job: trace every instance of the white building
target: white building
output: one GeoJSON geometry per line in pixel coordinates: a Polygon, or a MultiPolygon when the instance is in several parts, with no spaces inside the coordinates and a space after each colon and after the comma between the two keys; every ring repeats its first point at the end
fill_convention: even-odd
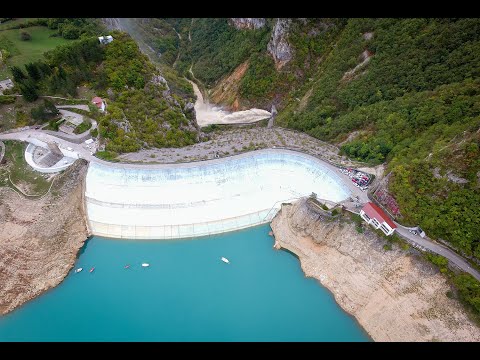
{"type": "Polygon", "coordinates": [[[360,211],[360,215],[368,224],[372,225],[375,229],[380,229],[388,236],[392,234],[397,226],[393,222],[384,211],[372,202],[368,202],[360,211]]]}
{"type": "Polygon", "coordinates": [[[100,43],[103,44],[107,44],[113,41],[113,37],[110,35],[106,35],[108,36],[102,36],[98,37],[100,43]]]}
{"type": "Polygon", "coordinates": [[[14,87],[14,84],[11,79],[7,79],[0,81],[0,95],[3,95],[3,91],[14,87]]]}

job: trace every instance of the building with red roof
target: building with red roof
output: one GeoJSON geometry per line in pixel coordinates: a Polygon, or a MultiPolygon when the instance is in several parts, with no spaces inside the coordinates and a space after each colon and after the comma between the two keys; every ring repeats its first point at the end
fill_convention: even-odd
{"type": "Polygon", "coordinates": [[[372,225],[377,229],[381,229],[387,236],[392,234],[397,226],[394,223],[390,218],[382,209],[372,202],[368,202],[360,211],[360,215],[367,223],[372,225]]]}
{"type": "Polygon", "coordinates": [[[97,106],[98,109],[103,112],[104,110],[105,112],[106,105],[102,98],[101,98],[97,96],[92,99],[92,103],[97,106]]]}

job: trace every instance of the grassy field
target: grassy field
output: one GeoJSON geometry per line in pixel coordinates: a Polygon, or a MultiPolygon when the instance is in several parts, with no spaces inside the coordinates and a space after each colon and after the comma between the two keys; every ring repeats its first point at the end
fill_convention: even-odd
{"type": "Polygon", "coordinates": [[[67,43],[72,40],[67,40],[61,37],[50,37],[50,35],[55,34],[56,31],[42,26],[35,26],[23,29],[0,30],[0,49],[6,49],[11,55],[7,60],[6,66],[4,65],[0,70],[0,80],[10,76],[10,72],[8,67],[13,65],[22,66],[27,63],[40,59],[42,57],[43,53],[60,45],[67,43]],[[20,38],[21,31],[27,31],[31,36],[31,40],[27,41],[22,41],[20,38]]]}
{"type": "Polygon", "coordinates": [[[15,18],[17,19],[7,21],[0,24],[0,30],[4,30],[16,25],[18,25],[31,20],[33,20],[36,18],[15,18]]]}
{"type": "Polygon", "coordinates": [[[25,194],[36,196],[44,195],[48,190],[54,178],[47,180],[51,176],[42,174],[33,170],[25,161],[24,154],[26,147],[26,143],[15,141],[3,141],[6,147],[5,156],[8,164],[0,165],[0,186],[7,186],[15,189],[17,191],[19,186],[25,194]],[[9,174],[11,180],[13,184],[9,181],[9,174]]]}
{"type": "Polygon", "coordinates": [[[81,134],[88,130],[92,127],[92,123],[88,120],[87,120],[85,121],[84,121],[79,125],[75,128],[74,133],[77,134],[81,134]]]}

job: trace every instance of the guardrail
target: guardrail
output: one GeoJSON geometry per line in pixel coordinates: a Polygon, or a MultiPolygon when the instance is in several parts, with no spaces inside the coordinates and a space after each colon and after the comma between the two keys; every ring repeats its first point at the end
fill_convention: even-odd
{"type": "Polygon", "coordinates": [[[291,201],[300,199],[306,196],[302,196],[294,198],[293,198],[281,200],[276,201],[272,206],[263,219],[264,221],[269,217],[270,213],[275,207],[277,204],[281,202],[282,203],[291,201]]]}
{"type": "Polygon", "coordinates": [[[1,140],[0,143],[0,163],[1,163],[5,154],[5,146],[3,142],[1,140]]]}

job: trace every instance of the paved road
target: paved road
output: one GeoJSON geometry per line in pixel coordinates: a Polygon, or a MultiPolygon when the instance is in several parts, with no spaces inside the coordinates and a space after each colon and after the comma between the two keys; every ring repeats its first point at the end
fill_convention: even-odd
{"type": "Polygon", "coordinates": [[[96,158],[90,154],[90,150],[86,147],[84,143],[78,144],[57,137],[50,134],[45,131],[39,130],[28,129],[23,131],[15,132],[4,134],[0,134],[0,140],[15,140],[29,142],[30,139],[33,138],[40,140],[44,142],[55,142],[64,148],[71,147],[80,157],[89,161],[96,161],[101,160],[96,158]]]}
{"type": "MultiPolygon", "coordinates": [[[[95,162],[114,167],[129,168],[158,168],[198,166],[198,164],[192,163],[164,164],[129,164],[108,162],[95,157],[90,152],[84,143],[78,144],[62,139],[40,130],[28,129],[22,131],[0,134],[0,140],[13,140],[28,141],[31,137],[46,142],[55,142],[64,148],[71,147],[79,156],[79,157],[91,162],[95,162]]],[[[469,273],[480,281],[480,272],[472,268],[463,258],[444,246],[434,242],[430,239],[414,235],[408,231],[408,228],[396,223],[398,227],[396,230],[399,235],[405,238],[410,242],[416,243],[434,252],[447,258],[464,271],[469,273]]],[[[344,180],[345,185],[351,190],[354,197],[358,197],[358,201],[346,201],[344,205],[351,210],[357,213],[359,208],[354,207],[355,203],[364,204],[369,201],[367,193],[354,186],[350,178],[344,174],[340,172],[338,168],[316,157],[323,165],[335,173],[344,180]]],[[[226,160],[221,158],[203,161],[205,163],[220,163],[226,160]]],[[[239,157],[250,156],[249,152],[234,156],[239,157]]],[[[291,150],[276,149],[275,151],[284,151],[291,152],[291,150]]],[[[271,151],[272,149],[267,150],[256,150],[259,151],[271,151]]],[[[304,153],[305,156],[311,156],[304,153]]]]}
{"type": "Polygon", "coordinates": [[[464,271],[469,273],[473,276],[480,281],[480,272],[473,268],[460,256],[445,246],[441,244],[435,242],[428,238],[427,237],[423,238],[418,235],[414,235],[409,232],[409,228],[403,226],[395,222],[397,226],[396,232],[402,237],[407,239],[409,241],[420,245],[436,253],[445,257],[456,265],[464,271]]]}
{"type": "Polygon", "coordinates": [[[89,109],[88,105],[80,104],[78,105],[57,105],[56,107],[59,109],[63,109],[74,108],[83,110],[88,111],[89,111],[89,109]]]}

